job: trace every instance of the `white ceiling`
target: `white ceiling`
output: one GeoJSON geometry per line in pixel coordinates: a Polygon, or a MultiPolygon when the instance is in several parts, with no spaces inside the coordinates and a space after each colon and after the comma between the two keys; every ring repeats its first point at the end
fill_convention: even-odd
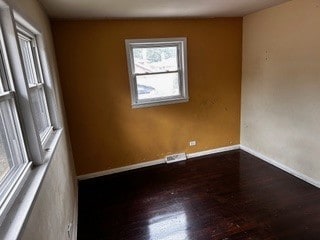
{"type": "Polygon", "coordinates": [[[263,9],[288,1],[289,0],[39,0],[45,7],[50,17],[55,18],[70,18],[77,19],[100,18],[162,18],[199,17],[224,17],[243,16],[256,11],[263,9]]]}

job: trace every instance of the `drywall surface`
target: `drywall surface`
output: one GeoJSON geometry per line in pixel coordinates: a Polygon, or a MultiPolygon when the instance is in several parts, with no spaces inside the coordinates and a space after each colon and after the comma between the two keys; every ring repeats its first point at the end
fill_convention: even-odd
{"type": "Polygon", "coordinates": [[[56,21],[52,22],[53,33],[62,87],[70,130],[70,134],[77,172],[78,175],[110,169],[158,159],[170,154],[182,152],[195,152],[237,144],[240,140],[240,107],[242,39],[242,18],[220,19],[188,20],[130,20],[56,21]],[[187,37],[188,52],[189,102],[148,108],[132,109],[125,46],[125,39],[144,38],[165,38],[168,37],[187,37]],[[188,146],[191,140],[197,141],[197,145],[193,147],[188,146]]]}
{"type": "MultiPolygon", "coordinates": [[[[65,148],[66,144],[67,144],[65,135],[63,136],[55,153],[53,160],[42,184],[41,189],[23,234],[22,237],[23,240],[47,240],[68,239],[67,227],[70,222],[74,223],[74,216],[78,215],[73,211],[77,211],[77,192],[75,182],[75,177],[74,168],[70,168],[70,163],[66,160],[72,157],[65,148]]],[[[75,222],[73,227],[76,227],[75,222]]]]}
{"type": "Polygon", "coordinates": [[[320,163],[319,159],[320,151],[320,129],[319,125],[320,119],[320,29],[320,0],[294,0],[289,2],[245,17],[243,25],[243,64],[241,126],[241,144],[250,148],[278,162],[315,180],[320,182],[320,163]]]}
{"type": "MultiPolygon", "coordinates": [[[[46,175],[33,209],[25,228],[22,239],[29,240],[48,240],[67,239],[67,224],[74,219],[74,208],[77,197],[77,187],[72,155],[66,125],[62,124],[64,129],[62,138],[60,140],[50,166],[46,175]]],[[[41,32],[44,39],[44,47],[47,53],[47,60],[50,67],[49,71],[51,72],[57,93],[58,107],[60,118],[63,124],[63,104],[60,95],[53,45],[49,22],[42,8],[36,0],[7,0],[7,3],[13,7],[21,16],[41,32]]]]}

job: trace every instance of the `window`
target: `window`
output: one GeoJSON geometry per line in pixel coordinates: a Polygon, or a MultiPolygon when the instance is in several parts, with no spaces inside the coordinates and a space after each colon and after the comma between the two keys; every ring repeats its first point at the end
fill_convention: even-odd
{"type": "Polygon", "coordinates": [[[133,107],[140,107],[160,105],[172,103],[184,102],[188,101],[187,76],[186,47],[186,38],[177,38],[173,39],[153,39],[131,40],[126,40],[126,45],[130,83],[132,104],[133,107]]]}
{"type": "Polygon", "coordinates": [[[4,216],[3,212],[7,210],[6,205],[8,205],[9,196],[12,194],[12,190],[17,181],[21,178],[26,169],[31,164],[28,164],[28,159],[24,143],[16,106],[15,91],[9,66],[2,35],[2,29],[0,29],[0,103],[0,196],[0,225],[2,220],[1,215],[4,216]]]}
{"type": "Polygon", "coordinates": [[[54,88],[44,49],[44,43],[41,34],[10,7],[0,0],[0,239],[17,239],[35,199],[37,193],[42,182],[61,135],[62,131],[59,127],[59,118],[56,111],[56,104],[54,96],[54,88]],[[39,52],[37,39],[39,40],[41,52],[39,52]],[[19,208],[22,202],[23,207],[19,208]]]}
{"type": "Polygon", "coordinates": [[[44,143],[47,138],[52,131],[52,127],[49,115],[48,107],[45,93],[44,84],[41,66],[38,50],[36,38],[34,34],[22,26],[18,24],[18,35],[22,57],[22,60],[27,80],[31,101],[32,109],[34,114],[34,118],[38,133],[40,137],[42,143],[44,143]]]}

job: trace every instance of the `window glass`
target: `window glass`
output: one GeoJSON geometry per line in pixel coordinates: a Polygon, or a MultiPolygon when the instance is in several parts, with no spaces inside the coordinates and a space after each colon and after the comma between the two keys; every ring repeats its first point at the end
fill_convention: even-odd
{"type": "Polygon", "coordinates": [[[167,73],[163,74],[157,74],[137,76],[137,81],[138,99],[163,98],[173,96],[178,96],[180,95],[179,88],[179,84],[178,73],[167,73]]]}
{"type": "MultiPolygon", "coordinates": [[[[8,91],[8,85],[7,78],[6,67],[4,63],[4,59],[3,55],[4,56],[2,51],[0,47],[0,94],[6,92],[4,91],[8,91]]],[[[1,30],[0,33],[1,35],[1,30]]]]}
{"type": "Polygon", "coordinates": [[[2,83],[3,79],[2,81],[2,77],[0,73],[0,94],[3,93],[4,93],[4,89],[2,83]]]}
{"type": "Polygon", "coordinates": [[[31,40],[27,39],[26,37],[20,36],[19,39],[20,44],[21,48],[21,51],[27,78],[29,85],[35,84],[39,83],[38,82],[36,71],[36,68],[34,60],[34,58],[32,50],[31,40]]]}
{"type": "Polygon", "coordinates": [[[126,40],[126,44],[128,64],[131,92],[132,106],[135,107],[152,106],[170,103],[188,101],[186,51],[186,38],[176,38],[174,39],[148,39],[126,40]]]}
{"type": "Polygon", "coordinates": [[[0,183],[2,180],[10,170],[10,166],[9,162],[11,159],[10,148],[9,148],[7,132],[5,128],[3,119],[3,115],[4,114],[0,113],[0,183]]]}
{"type": "Polygon", "coordinates": [[[152,73],[157,72],[174,71],[178,71],[177,51],[177,47],[157,47],[153,48],[149,47],[149,48],[133,48],[134,63],[135,73],[152,73]]]}
{"type": "Polygon", "coordinates": [[[18,130],[19,124],[14,104],[14,101],[12,99],[0,102],[0,163],[0,182],[12,168],[17,167],[26,161],[25,151],[21,134],[18,130]]]}
{"type": "Polygon", "coordinates": [[[34,88],[30,89],[31,104],[34,111],[34,117],[35,123],[38,129],[40,136],[41,139],[44,138],[48,128],[51,126],[50,121],[48,117],[48,115],[45,98],[44,89],[41,87],[37,88],[34,88]]]}

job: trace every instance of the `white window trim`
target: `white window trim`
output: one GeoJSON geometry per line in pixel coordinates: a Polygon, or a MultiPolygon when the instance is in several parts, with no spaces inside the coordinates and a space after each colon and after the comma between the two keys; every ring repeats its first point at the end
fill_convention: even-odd
{"type": "Polygon", "coordinates": [[[26,225],[26,222],[30,214],[35,202],[41,186],[43,181],[50,166],[52,158],[55,152],[63,131],[63,129],[61,129],[54,132],[56,133],[51,135],[50,150],[46,152],[44,159],[44,164],[32,168],[28,168],[22,176],[24,178],[17,182],[16,189],[13,189],[13,194],[14,201],[9,202],[9,209],[0,227],[0,240],[13,240],[20,239],[24,229],[26,225]]]}
{"type": "MultiPolygon", "coordinates": [[[[129,39],[125,40],[127,59],[128,68],[130,85],[131,98],[132,104],[132,108],[138,108],[155,106],[187,102],[189,101],[188,89],[187,58],[187,38],[152,38],[150,39],[129,39]],[[157,73],[142,74],[138,74],[134,73],[134,69],[133,48],[138,47],[163,47],[165,46],[173,46],[177,47],[178,51],[178,70],[171,72],[175,72],[179,73],[179,88],[182,93],[178,96],[174,96],[168,97],[147,99],[139,100],[137,90],[136,76],[143,75],[161,74],[161,72],[157,73]]],[[[162,72],[165,73],[171,73],[169,72],[162,72]]]]}
{"type": "Polygon", "coordinates": [[[13,199],[18,195],[19,191],[24,183],[26,179],[27,174],[31,167],[31,162],[28,161],[28,158],[22,132],[21,123],[18,114],[16,93],[13,81],[12,74],[4,38],[3,28],[1,23],[0,33],[1,55],[1,64],[2,69],[2,83],[6,91],[0,95],[0,102],[7,102],[9,112],[9,116],[5,115],[4,118],[5,122],[12,124],[12,128],[7,128],[6,131],[9,136],[15,136],[16,140],[15,144],[10,144],[11,138],[9,142],[12,151],[11,156],[12,158],[17,154],[21,156],[17,159],[10,159],[9,164],[12,165],[10,169],[1,183],[0,188],[1,199],[0,200],[0,226],[13,203],[12,199],[13,199]],[[16,144],[19,146],[13,146],[16,144]]]}
{"type": "MultiPolygon", "coordinates": [[[[44,132],[40,134],[40,139],[43,146],[47,141],[49,137],[53,130],[53,127],[50,114],[49,107],[47,101],[47,94],[45,90],[46,86],[46,83],[43,76],[43,67],[41,63],[36,35],[36,33],[31,30],[27,27],[21,23],[21,18],[19,23],[16,19],[16,26],[18,33],[18,38],[22,38],[27,40],[31,42],[33,46],[31,47],[34,49],[31,49],[33,58],[32,59],[35,69],[36,83],[27,83],[29,90],[30,91],[31,91],[36,88],[40,89],[42,88],[44,92],[43,101],[45,109],[46,115],[47,120],[50,126],[47,127],[44,132]]],[[[22,51],[21,47],[20,45],[20,50],[22,51]]]]}
{"type": "Polygon", "coordinates": [[[47,67],[51,65],[48,60],[47,51],[46,45],[43,38],[39,36],[42,35],[41,31],[36,28],[22,17],[19,13],[12,9],[12,14],[15,22],[23,26],[36,35],[36,39],[38,47],[41,66],[42,66],[42,77],[46,86],[45,90],[47,98],[47,102],[49,110],[50,117],[54,130],[58,130],[61,125],[62,119],[56,110],[58,108],[55,88],[54,84],[54,77],[55,73],[51,71],[51,68],[47,67]]]}
{"type": "Polygon", "coordinates": [[[44,153],[41,144],[40,138],[37,133],[32,114],[31,107],[29,100],[29,95],[23,67],[18,42],[14,16],[13,15],[13,11],[9,7],[5,7],[0,9],[1,13],[0,18],[2,24],[2,28],[4,33],[3,36],[6,44],[6,48],[9,62],[11,69],[12,75],[15,81],[15,89],[17,93],[17,99],[20,119],[23,119],[22,126],[23,124],[23,131],[25,138],[26,145],[29,145],[28,149],[29,155],[32,159],[34,164],[39,165],[43,163],[44,153]]]}
{"type": "MultiPolygon", "coordinates": [[[[2,0],[0,0],[0,20],[3,32],[3,37],[7,54],[7,59],[10,66],[10,70],[15,82],[14,86],[16,92],[15,97],[17,101],[17,111],[21,122],[25,145],[27,146],[29,161],[24,168],[19,169],[19,177],[15,179],[14,183],[9,192],[5,197],[0,210],[0,239],[4,239],[12,240],[20,238],[27,220],[35,201],[58,144],[63,132],[60,123],[61,116],[57,113],[57,106],[53,81],[44,47],[45,45],[42,38],[41,33],[34,28],[9,6],[2,0]],[[39,55],[42,66],[42,72],[45,84],[48,86],[45,90],[49,95],[50,103],[48,107],[53,126],[51,134],[48,135],[45,143],[41,143],[40,137],[37,133],[31,109],[28,88],[22,63],[22,59],[17,36],[16,21],[26,26],[36,34],[39,45],[39,55]]],[[[3,96],[6,98],[11,96],[3,96]]]]}

